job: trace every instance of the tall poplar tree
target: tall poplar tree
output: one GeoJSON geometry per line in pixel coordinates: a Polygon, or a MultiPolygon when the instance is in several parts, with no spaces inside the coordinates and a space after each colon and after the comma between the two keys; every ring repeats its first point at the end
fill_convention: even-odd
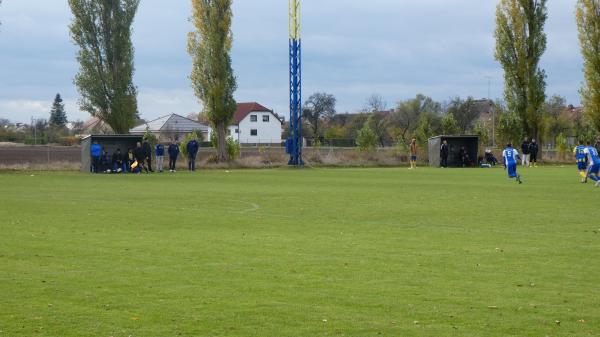
{"type": "Polygon", "coordinates": [[[496,17],[497,25],[495,33],[496,43],[496,50],[495,57],[501,64],[504,70],[505,86],[504,94],[509,110],[519,115],[523,124],[523,131],[527,136],[538,138],[542,134],[543,120],[542,106],[545,100],[546,75],[539,65],[541,57],[546,49],[546,37],[544,30],[547,14],[546,0],[500,0],[497,8],[496,17]]]}
{"type": "Polygon", "coordinates": [[[219,161],[226,161],[230,159],[228,154],[226,141],[227,129],[235,113],[237,106],[233,96],[237,86],[235,77],[233,73],[230,53],[233,39],[231,28],[232,20],[232,0],[192,0],[193,13],[192,21],[196,30],[188,34],[188,51],[193,60],[193,68],[190,78],[197,97],[203,103],[204,111],[216,132],[218,156],[219,161]]]}
{"type": "Polygon", "coordinates": [[[579,38],[584,61],[584,67],[585,83],[581,90],[581,94],[585,112],[590,118],[593,123],[595,128],[600,132],[600,0],[578,0],[576,14],[579,33],[579,38]]]}
{"type": "Polygon", "coordinates": [[[73,40],[80,48],[77,58],[80,64],[79,74],[75,78],[75,82],[82,97],[80,101],[81,109],[100,119],[109,125],[115,133],[128,133],[129,129],[133,127],[138,114],[137,105],[137,90],[133,84],[134,62],[134,52],[131,40],[131,28],[140,0],[68,0],[69,4],[74,17],[70,29],[73,40]]]}

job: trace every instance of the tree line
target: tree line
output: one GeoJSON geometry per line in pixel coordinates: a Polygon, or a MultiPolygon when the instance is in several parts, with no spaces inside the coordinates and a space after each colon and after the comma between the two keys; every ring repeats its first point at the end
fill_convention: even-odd
{"type": "MultiPolygon", "coordinates": [[[[325,93],[316,93],[311,95],[304,105],[305,136],[317,145],[357,146],[368,149],[394,146],[405,147],[414,138],[423,145],[429,138],[439,135],[479,135],[484,146],[502,145],[508,142],[520,142],[525,134],[521,120],[517,114],[511,112],[507,104],[500,100],[495,100],[454,97],[444,102],[438,102],[426,95],[419,94],[412,98],[400,101],[391,109],[379,94],[374,94],[367,99],[364,108],[358,113],[336,113],[336,99],[333,95],[325,93]]],[[[540,130],[539,137],[551,146],[562,142],[565,137],[574,137],[578,139],[593,140],[596,130],[583,110],[568,105],[565,97],[554,95],[540,105],[540,130]]]]}

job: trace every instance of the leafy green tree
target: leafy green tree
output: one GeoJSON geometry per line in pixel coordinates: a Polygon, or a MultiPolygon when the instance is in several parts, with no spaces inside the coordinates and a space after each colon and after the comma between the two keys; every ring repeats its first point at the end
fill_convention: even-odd
{"type": "Polygon", "coordinates": [[[419,125],[419,122],[423,113],[428,112],[439,114],[441,111],[441,104],[429,97],[419,94],[414,98],[400,102],[395,110],[390,117],[390,125],[397,137],[397,140],[406,144],[409,142],[409,137],[411,137],[419,125]]]}
{"type": "Polygon", "coordinates": [[[502,113],[499,117],[499,121],[496,130],[498,137],[502,144],[503,147],[506,143],[512,143],[516,146],[519,144],[523,133],[523,124],[521,118],[517,113],[513,112],[502,113]]]}
{"type": "Polygon", "coordinates": [[[148,141],[148,142],[153,149],[155,145],[158,144],[159,141],[155,134],[153,134],[150,130],[148,126],[147,125],[143,138],[148,141]]]}
{"type": "Polygon", "coordinates": [[[388,130],[390,123],[388,114],[384,112],[380,111],[376,111],[371,114],[368,121],[371,129],[377,136],[378,143],[380,147],[385,147],[389,140],[389,134],[388,130]]]}
{"type": "Polygon", "coordinates": [[[442,118],[437,113],[429,112],[422,113],[416,130],[414,136],[420,144],[428,144],[428,139],[440,133],[441,131],[441,122],[442,118]]]}
{"type": "Polygon", "coordinates": [[[233,72],[230,53],[232,47],[233,39],[231,27],[233,14],[232,9],[232,0],[192,0],[193,15],[191,20],[196,30],[188,34],[188,52],[193,60],[193,66],[190,78],[197,97],[203,104],[204,112],[210,121],[217,134],[217,158],[220,163],[231,159],[227,150],[227,128],[235,113],[237,105],[233,95],[237,87],[236,79],[233,72]]]}
{"type": "Polygon", "coordinates": [[[71,35],[75,43],[80,47],[77,58],[80,64],[80,70],[74,81],[82,97],[80,101],[81,109],[100,119],[106,123],[117,133],[127,133],[134,125],[138,114],[137,105],[137,90],[133,84],[134,64],[134,51],[131,40],[132,25],[140,0],[68,0],[72,12],[74,17],[70,27],[71,35]]]}
{"type": "Polygon", "coordinates": [[[585,110],[597,131],[600,131],[600,0],[578,0],[576,14],[580,43],[584,61],[584,66],[585,84],[581,90],[581,94],[585,110]]]}
{"type": "Polygon", "coordinates": [[[553,95],[544,103],[543,108],[543,112],[554,118],[557,118],[567,109],[566,98],[562,96],[558,95],[553,95]]]}
{"type": "Polygon", "coordinates": [[[500,0],[496,13],[496,21],[497,25],[495,33],[496,43],[496,49],[495,56],[504,69],[505,87],[504,94],[509,110],[518,114],[522,122],[522,129],[529,137],[539,138],[542,125],[542,114],[541,107],[545,100],[546,76],[544,71],[539,66],[540,60],[546,49],[546,36],[544,32],[545,23],[548,15],[546,6],[547,0],[500,0]]]}
{"type": "Polygon", "coordinates": [[[559,133],[568,133],[572,130],[573,126],[571,118],[567,113],[568,109],[565,98],[558,95],[553,95],[543,104],[544,122],[544,138],[551,140],[555,140],[559,133]]]}
{"type": "Polygon", "coordinates": [[[477,122],[474,127],[473,129],[473,133],[478,136],[479,136],[480,141],[480,145],[481,143],[483,147],[489,144],[489,131],[487,127],[481,122],[477,122]]]}
{"type": "Polygon", "coordinates": [[[311,95],[305,103],[303,109],[303,118],[308,121],[312,129],[313,136],[316,140],[319,136],[319,122],[323,119],[332,118],[336,113],[336,106],[337,100],[333,95],[325,93],[316,93],[311,95]]]}
{"type": "Polygon", "coordinates": [[[555,140],[556,144],[556,149],[561,158],[561,159],[565,159],[568,149],[567,142],[567,138],[563,135],[565,134],[560,133],[556,138],[555,140]]]}
{"type": "Polygon", "coordinates": [[[442,122],[442,133],[445,135],[455,135],[459,133],[459,129],[458,124],[453,114],[450,113],[446,113],[442,119],[441,124],[442,122]]]}
{"type": "Polygon", "coordinates": [[[64,104],[60,94],[56,94],[55,98],[51,109],[49,122],[52,127],[56,127],[61,128],[65,127],[68,121],[66,113],[64,104]]]}
{"type": "Polygon", "coordinates": [[[358,131],[356,140],[358,148],[363,151],[373,151],[376,147],[378,142],[378,138],[375,132],[370,127],[368,122],[365,122],[362,128],[358,131]]]}
{"type": "Polygon", "coordinates": [[[472,130],[475,122],[478,119],[480,112],[475,103],[474,99],[472,97],[468,97],[465,101],[459,97],[455,97],[452,101],[451,100],[447,113],[453,115],[458,127],[458,131],[463,134],[466,134],[472,130]]]}

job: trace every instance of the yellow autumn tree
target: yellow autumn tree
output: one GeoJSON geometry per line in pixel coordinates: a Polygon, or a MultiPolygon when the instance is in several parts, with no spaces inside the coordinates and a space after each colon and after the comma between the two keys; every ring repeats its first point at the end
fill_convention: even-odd
{"type": "Polygon", "coordinates": [[[576,15],[579,34],[579,38],[584,61],[584,68],[585,82],[581,90],[582,99],[585,111],[597,130],[600,131],[600,0],[578,0],[577,4],[576,15]]]}
{"type": "Polygon", "coordinates": [[[237,105],[233,97],[235,91],[237,87],[232,68],[230,52],[233,38],[231,29],[232,19],[232,0],[192,0],[193,13],[192,22],[196,30],[188,34],[188,51],[193,60],[193,68],[190,78],[197,97],[203,103],[204,113],[212,124],[217,136],[218,159],[222,162],[230,160],[227,148],[227,129],[235,113],[237,105]]]}

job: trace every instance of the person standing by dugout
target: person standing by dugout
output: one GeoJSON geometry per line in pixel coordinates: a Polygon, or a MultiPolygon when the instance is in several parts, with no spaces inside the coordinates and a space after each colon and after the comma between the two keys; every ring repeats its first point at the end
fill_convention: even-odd
{"type": "Polygon", "coordinates": [[[195,171],[195,163],[197,154],[199,149],[199,145],[196,139],[193,139],[187,143],[186,148],[188,155],[188,168],[191,172],[195,171]]]}
{"type": "Polygon", "coordinates": [[[146,155],[141,143],[137,141],[136,147],[134,151],[134,156],[136,161],[138,165],[133,171],[140,173],[141,173],[143,169],[146,173],[149,173],[147,168],[144,163],[145,159],[146,159],[146,155]]]}
{"type": "Polygon", "coordinates": [[[163,173],[164,157],[164,145],[160,143],[157,143],[155,147],[155,153],[157,170],[159,173],[163,173]]]}
{"type": "Polygon", "coordinates": [[[92,172],[97,174],[100,170],[102,153],[102,146],[98,144],[95,140],[91,146],[92,167],[92,172]]]}
{"type": "Polygon", "coordinates": [[[521,146],[522,152],[523,155],[521,159],[522,163],[522,166],[525,167],[530,165],[530,142],[528,138],[525,138],[521,146]]]}
{"type": "Polygon", "coordinates": [[[448,166],[448,162],[449,150],[447,140],[443,140],[440,151],[441,163],[441,167],[443,168],[447,168],[448,166]]]}
{"type": "Polygon", "coordinates": [[[529,147],[530,157],[530,161],[529,165],[535,167],[537,167],[538,155],[539,151],[539,147],[535,139],[532,139],[529,147]]]}
{"type": "Polygon", "coordinates": [[[147,138],[144,138],[142,146],[145,158],[146,168],[149,172],[154,172],[152,168],[152,148],[147,138]]]}
{"type": "Polygon", "coordinates": [[[168,148],[169,160],[169,169],[171,173],[177,172],[176,171],[176,164],[178,156],[180,152],[180,150],[178,144],[174,141],[172,141],[168,148]]]}

